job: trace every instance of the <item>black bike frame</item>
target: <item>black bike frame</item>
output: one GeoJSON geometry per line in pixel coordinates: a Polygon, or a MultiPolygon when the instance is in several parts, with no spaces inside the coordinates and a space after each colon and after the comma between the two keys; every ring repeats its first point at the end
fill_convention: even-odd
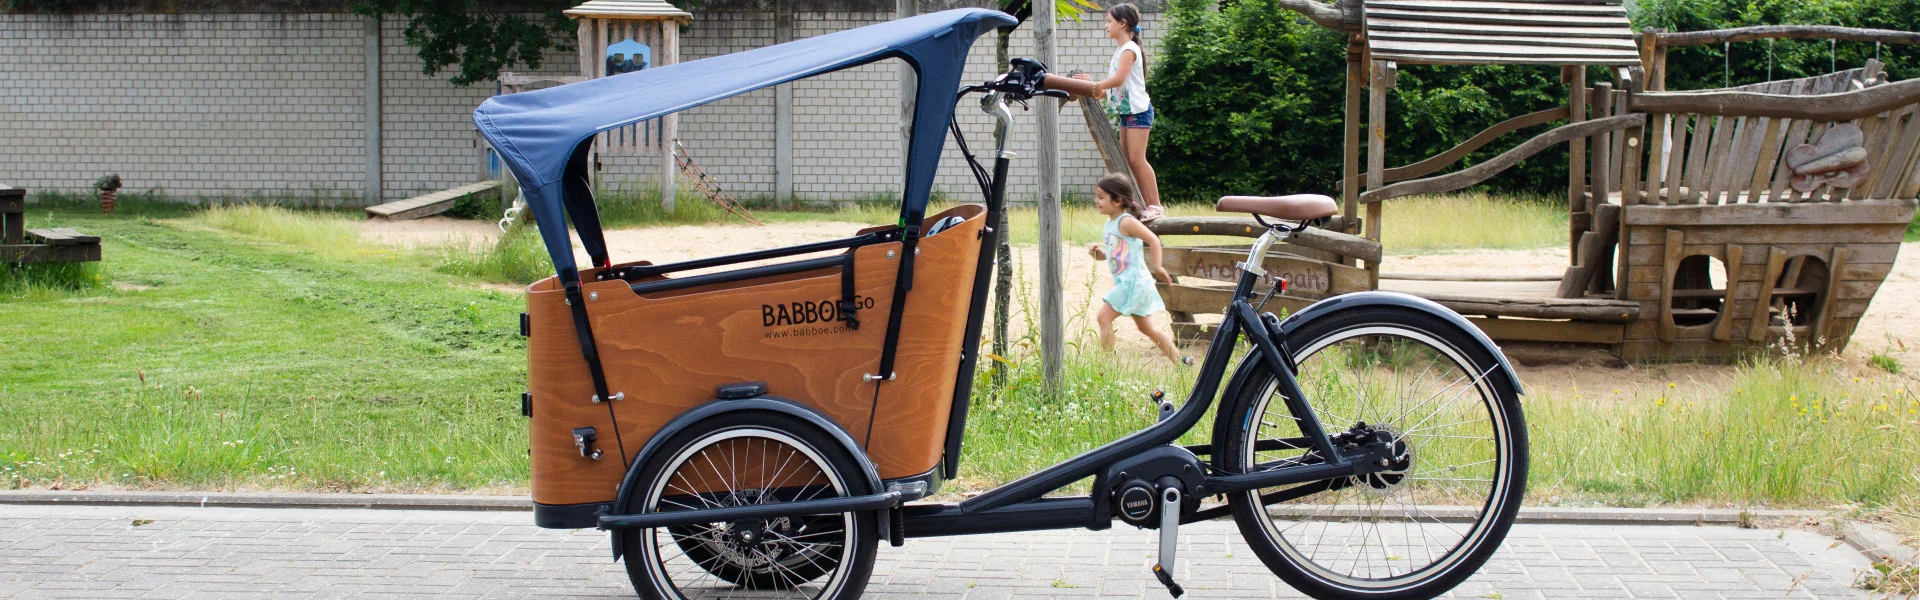
{"type": "MultiPolygon", "coordinates": [[[[1185,402],[1171,417],[1075,457],[956,504],[899,504],[914,499],[891,489],[864,496],[786,503],[748,509],[707,509],[598,517],[600,527],[610,529],[656,527],[710,522],[722,517],[826,514],[898,506],[906,538],[1084,527],[1105,528],[1095,497],[1108,491],[1095,488],[1088,497],[1047,499],[1045,495],[1097,474],[1116,463],[1173,443],[1200,422],[1218,394],[1240,338],[1250,340],[1252,349],[1226,390],[1231,395],[1250,382],[1252,366],[1263,365],[1276,377],[1276,388],[1301,429],[1302,437],[1282,442],[1286,447],[1311,450],[1316,459],[1283,461],[1249,473],[1219,473],[1204,477],[1203,489],[1186,491],[1192,496],[1226,494],[1284,486],[1299,486],[1262,495],[1262,501],[1296,497],[1340,487],[1341,479],[1383,470],[1389,448],[1379,444],[1336,448],[1295,379],[1294,366],[1284,341],[1247,300],[1262,275],[1258,268],[1268,248],[1288,230],[1272,226],[1252,247],[1195,383],[1185,402]],[[1299,485],[1327,481],[1328,486],[1299,485]]],[[[994,261],[993,252],[1004,207],[1005,181],[1012,154],[1005,149],[1005,124],[1011,117],[1003,101],[989,95],[998,105],[1003,134],[986,188],[988,228],[985,232],[965,334],[966,352],[961,362],[943,463],[935,468],[949,474],[957,467],[984,306],[984,293],[994,261]]],[[[859,245],[870,240],[851,238],[804,248],[810,251],[859,245]]],[[[1183,516],[1185,522],[1219,516],[1217,509],[1183,516]]],[[[649,275],[688,267],[684,264],[647,267],[649,275]]],[[[757,257],[795,253],[790,249],[763,253],[757,257]]],[[[717,265],[722,258],[699,263],[717,265]]]]}

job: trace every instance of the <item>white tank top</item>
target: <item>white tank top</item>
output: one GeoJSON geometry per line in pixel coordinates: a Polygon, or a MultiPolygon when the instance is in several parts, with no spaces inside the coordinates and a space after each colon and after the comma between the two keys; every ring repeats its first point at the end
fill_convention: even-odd
{"type": "Polygon", "coordinates": [[[1120,68],[1120,61],[1123,55],[1130,51],[1134,53],[1134,60],[1127,76],[1119,87],[1110,90],[1107,105],[1110,113],[1116,115],[1129,115],[1142,113],[1150,109],[1151,105],[1145,83],[1144,54],[1138,44],[1132,41],[1128,41],[1118,48],[1109,62],[1109,76],[1120,68]]]}

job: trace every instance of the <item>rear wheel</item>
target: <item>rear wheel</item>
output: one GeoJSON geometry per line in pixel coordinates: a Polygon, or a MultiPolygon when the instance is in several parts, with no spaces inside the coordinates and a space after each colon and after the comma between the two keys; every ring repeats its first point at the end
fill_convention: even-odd
{"type": "MultiPolygon", "coordinates": [[[[627,572],[642,598],[668,600],[741,597],[822,600],[859,597],[871,572],[878,539],[877,524],[872,513],[845,513],[830,515],[742,520],[620,532],[627,552],[627,572]]],[[[798,419],[776,413],[744,412],[720,415],[673,435],[644,467],[627,513],[665,512],[824,499],[872,494],[858,460],[825,432],[798,419]]]]}
{"type": "MultiPolygon", "coordinates": [[[[1229,495],[1229,503],[1244,538],[1267,566],[1294,588],[1320,599],[1379,599],[1432,598],[1454,587],[1484,564],[1506,536],[1524,493],[1529,447],[1516,389],[1498,372],[1498,360],[1469,334],[1448,320],[1419,311],[1392,307],[1363,307],[1333,313],[1301,326],[1286,341],[1294,353],[1300,387],[1328,435],[1361,425],[1391,437],[1395,459],[1387,471],[1284,488],[1270,488],[1229,495]]],[[[1260,366],[1221,413],[1215,429],[1216,467],[1232,474],[1324,460],[1304,443],[1297,421],[1278,392],[1276,376],[1260,366]]]]}

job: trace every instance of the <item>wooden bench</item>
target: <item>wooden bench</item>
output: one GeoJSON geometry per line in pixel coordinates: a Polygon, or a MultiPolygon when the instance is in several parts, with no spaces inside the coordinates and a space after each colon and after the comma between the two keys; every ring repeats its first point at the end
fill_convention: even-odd
{"type": "Polygon", "coordinates": [[[502,182],[497,180],[488,180],[366,208],[368,219],[379,218],[390,220],[408,220],[421,218],[445,212],[453,208],[458,200],[469,195],[481,193],[497,189],[502,186],[502,182]]]}
{"type": "Polygon", "coordinates": [[[0,185],[0,263],[73,262],[101,261],[100,237],[86,235],[69,228],[25,230],[24,206],[25,190],[0,185]]]}

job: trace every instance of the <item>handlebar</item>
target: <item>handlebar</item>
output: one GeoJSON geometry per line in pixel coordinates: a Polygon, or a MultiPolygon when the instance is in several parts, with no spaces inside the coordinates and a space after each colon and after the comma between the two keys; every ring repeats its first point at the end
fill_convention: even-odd
{"type": "Polygon", "coordinates": [[[1025,58],[1015,58],[1010,61],[1010,68],[1004,73],[992,80],[978,85],[968,86],[961,89],[959,95],[981,91],[1006,95],[1008,100],[1023,101],[1036,97],[1070,98],[1070,94],[1063,90],[1051,90],[1045,88],[1045,80],[1048,74],[1046,65],[1036,60],[1025,58]]]}

